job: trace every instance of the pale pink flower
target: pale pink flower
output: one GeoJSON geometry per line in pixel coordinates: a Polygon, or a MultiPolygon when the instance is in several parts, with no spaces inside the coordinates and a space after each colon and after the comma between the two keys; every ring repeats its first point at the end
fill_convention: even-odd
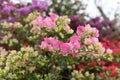
{"type": "Polygon", "coordinates": [[[46,41],[42,41],[40,46],[38,46],[42,49],[44,49],[48,47],[48,43],[46,41]]]}
{"type": "Polygon", "coordinates": [[[49,44],[48,47],[48,51],[55,51],[52,45],[49,44]]]}
{"type": "Polygon", "coordinates": [[[54,21],[49,17],[45,17],[47,18],[44,18],[42,23],[44,23],[45,27],[51,28],[56,26],[55,21],[54,21]]]}
{"type": "Polygon", "coordinates": [[[93,44],[97,42],[98,42],[98,38],[92,37],[94,38],[85,38],[85,42],[84,43],[88,45],[93,44]]]}
{"type": "Polygon", "coordinates": [[[93,28],[94,37],[99,37],[99,31],[95,28],[93,28]]]}
{"type": "Polygon", "coordinates": [[[92,41],[91,38],[85,38],[84,44],[89,45],[93,42],[92,41]]]}
{"type": "Polygon", "coordinates": [[[21,24],[19,22],[15,22],[13,25],[14,28],[16,28],[21,24]]]}
{"type": "Polygon", "coordinates": [[[41,30],[42,29],[38,26],[33,26],[31,30],[32,30],[37,32],[41,30]]]}
{"type": "Polygon", "coordinates": [[[42,20],[42,18],[43,17],[39,16],[33,20],[32,23],[33,25],[37,25],[35,24],[39,25],[39,24],[42,20]]]}
{"type": "Polygon", "coordinates": [[[49,37],[48,39],[47,37],[43,39],[45,40],[41,42],[40,48],[43,49],[47,48],[49,51],[57,51],[55,50],[59,49],[61,42],[53,37],[49,37]]]}
{"type": "Polygon", "coordinates": [[[49,14],[51,19],[54,21],[55,21],[55,19],[59,17],[57,14],[50,12],[49,14]]]}
{"type": "Polygon", "coordinates": [[[83,36],[84,26],[78,26],[77,29],[77,33],[79,36],[83,36]]]}
{"type": "Polygon", "coordinates": [[[84,32],[90,33],[94,30],[91,29],[93,29],[88,23],[85,27],[84,32]]]}
{"type": "Polygon", "coordinates": [[[64,28],[65,31],[69,31],[70,30],[70,26],[68,25],[67,24],[64,28]]]}

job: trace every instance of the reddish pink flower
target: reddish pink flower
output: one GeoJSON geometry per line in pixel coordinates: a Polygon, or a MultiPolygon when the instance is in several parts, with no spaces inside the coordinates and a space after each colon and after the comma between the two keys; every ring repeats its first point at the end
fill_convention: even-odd
{"type": "Polygon", "coordinates": [[[120,53],[120,44],[119,46],[120,41],[116,40],[110,40],[106,38],[103,38],[102,41],[103,46],[106,48],[110,48],[112,51],[112,55],[115,55],[116,53],[120,53]]]}
{"type": "Polygon", "coordinates": [[[104,66],[106,62],[102,60],[101,62],[100,60],[100,65],[104,66]]]}
{"type": "Polygon", "coordinates": [[[100,77],[104,78],[104,74],[105,73],[101,72],[99,73],[100,77]]]}
{"type": "Polygon", "coordinates": [[[80,71],[81,69],[85,69],[87,66],[85,62],[81,62],[80,64],[76,65],[76,70],[80,71]]]}
{"type": "Polygon", "coordinates": [[[29,44],[29,43],[25,41],[24,43],[23,41],[23,45],[27,47],[29,44]]]}
{"type": "Polygon", "coordinates": [[[117,77],[118,76],[118,72],[115,70],[113,70],[110,74],[109,76],[112,77],[117,77]]]}
{"type": "Polygon", "coordinates": [[[77,57],[77,53],[75,52],[73,52],[72,55],[73,58],[77,57]]]}
{"type": "Polygon", "coordinates": [[[96,66],[96,62],[89,62],[88,65],[91,66],[96,66]]]}

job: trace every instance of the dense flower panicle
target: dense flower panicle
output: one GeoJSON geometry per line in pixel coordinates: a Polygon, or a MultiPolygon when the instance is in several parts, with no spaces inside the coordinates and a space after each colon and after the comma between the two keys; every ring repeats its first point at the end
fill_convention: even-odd
{"type": "Polygon", "coordinates": [[[40,48],[43,49],[47,49],[47,47],[49,51],[57,51],[55,50],[59,49],[60,45],[61,42],[58,40],[54,38],[50,37],[49,38],[45,38],[44,41],[41,42],[40,48]]]}
{"type": "MultiPolygon", "coordinates": [[[[50,28],[50,29],[56,26],[55,20],[57,17],[55,16],[58,16],[53,13],[50,13],[50,17],[41,18],[43,17],[41,16],[39,16],[32,21],[32,24],[36,26],[38,27],[36,28],[42,28],[43,27],[50,28]]],[[[33,31],[34,29],[36,27],[33,27],[33,31]]]]}
{"type": "Polygon", "coordinates": [[[90,37],[94,37],[98,38],[99,36],[99,31],[95,28],[90,27],[90,25],[86,25],[85,27],[83,26],[78,26],[77,29],[77,33],[80,37],[83,36],[83,37],[86,36],[90,37]]]}
{"type": "Polygon", "coordinates": [[[53,20],[49,17],[44,18],[46,19],[42,19],[44,20],[40,22],[43,24],[45,25],[43,26],[50,26],[47,28],[51,27],[54,27],[56,25],[54,20],[53,20]]]}
{"type": "Polygon", "coordinates": [[[47,38],[45,38],[43,42],[42,40],[40,47],[42,49],[46,49],[47,47],[49,51],[51,51],[55,52],[53,51],[60,50],[60,53],[59,54],[63,55],[67,55],[71,53],[72,54],[75,56],[74,54],[77,54],[76,51],[81,48],[81,45],[79,41],[78,40],[74,42],[70,40],[70,42],[63,42],[51,37],[47,38]],[[52,49],[53,50],[51,50],[51,49],[52,49]]]}
{"type": "Polygon", "coordinates": [[[86,26],[84,30],[85,33],[93,35],[95,37],[99,37],[99,32],[96,28],[92,28],[89,24],[87,25],[86,26]]]}

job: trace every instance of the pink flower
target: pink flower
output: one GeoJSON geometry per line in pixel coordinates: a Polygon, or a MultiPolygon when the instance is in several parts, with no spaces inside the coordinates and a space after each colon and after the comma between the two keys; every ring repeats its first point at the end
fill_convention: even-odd
{"type": "Polygon", "coordinates": [[[13,25],[14,28],[16,28],[21,24],[19,22],[15,22],[13,25]]]}
{"type": "Polygon", "coordinates": [[[64,55],[65,53],[65,55],[69,54],[70,50],[70,45],[67,43],[63,43],[60,45],[60,49],[61,53],[59,53],[64,55]]]}
{"type": "Polygon", "coordinates": [[[77,29],[77,33],[79,36],[83,36],[84,26],[78,26],[77,29]]]}
{"type": "Polygon", "coordinates": [[[40,46],[38,46],[42,49],[43,49],[47,48],[48,44],[46,41],[42,41],[40,46]]]}
{"type": "Polygon", "coordinates": [[[55,24],[56,26],[55,21],[54,21],[49,17],[47,17],[43,19],[44,26],[48,26],[46,27],[51,28],[55,26],[55,24]]]}
{"type": "Polygon", "coordinates": [[[99,37],[99,31],[95,28],[93,28],[94,37],[99,37]]]}
{"type": "Polygon", "coordinates": [[[70,39],[70,43],[69,41],[71,47],[72,47],[73,52],[74,51],[77,50],[81,48],[81,44],[78,39],[79,39],[77,35],[73,35],[70,39]]]}
{"type": "Polygon", "coordinates": [[[100,77],[104,78],[102,77],[104,77],[104,73],[102,72],[99,73],[100,77]]]}
{"type": "Polygon", "coordinates": [[[77,41],[78,41],[79,37],[76,35],[72,35],[74,36],[70,37],[70,42],[73,43],[77,41]]]}
{"type": "Polygon", "coordinates": [[[42,29],[38,26],[33,26],[31,30],[32,30],[37,32],[41,30],[42,29]]]}
{"type": "Polygon", "coordinates": [[[69,25],[66,25],[64,28],[65,31],[70,31],[71,30],[69,25]]]}
{"type": "Polygon", "coordinates": [[[39,16],[33,20],[32,23],[33,25],[37,24],[37,25],[42,21],[42,17],[40,16],[39,16]]]}
{"type": "Polygon", "coordinates": [[[51,19],[54,21],[55,21],[55,19],[59,17],[57,14],[50,12],[49,14],[51,19]]]}
{"type": "Polygon", "coordinates": [[[93,44],[97,42],[98,42],[98,38],[92,37],[94,38],[85,38],[85,42],[84,43],[88,45],[93,44]]]}
{"type": "Polygon", "coordinates": [[[45,40],[48,44],[52,46],[54,50],[58,49],[60,45],[61,42],[53,37],[48,37],[50,38],[45,38],[45,40]]]}
{"type": "Polygon", "coordinates": [[[49,37],[48,39],[47,37],[43,39],[45,40],[41,42],[40,48],[43,49],[47,48],[49,51],[57,51],[55,50],[59,49],[60,45],[61,42],[53,37],[49,37]]]}
{"type": "Polygon", "coordinates": [[[81,43],[77,41],[72,44],[73,46],[73,50],[77,50],[81,48],[81,43]]]}
{"type": "Polygon", "coordinates": [[[59,17],[58,16],[52,13],[50,13],[50,17],[47,17],[43,19],[41,16],[39,16],[32,21],[32,24],[35,25],[42,27],[52,28],[53,27],[56,25],[55,22],[55,18],[59,17]]]}
{"type": "Polygon", "coordinates": [[[73,58],[77,57],[77,53],[75,52],[73,52],[72,55],[73,58]]]}
{"type": "Polygon", "coordinates": [[[55,51],[52,45],[48,45],[48,51],[55,51]]]}
{"type": "Polygon", "coordinates": [[[92,28],[88,23],[85,27],[84,31],[88,33],[91,33],[93,28],[92,28]]]}

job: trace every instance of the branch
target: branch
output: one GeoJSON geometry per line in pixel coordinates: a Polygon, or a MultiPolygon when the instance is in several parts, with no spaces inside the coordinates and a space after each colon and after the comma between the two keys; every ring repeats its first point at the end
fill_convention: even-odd
{"type": "Polygon", "coordinates": [[[103,18],[109,20],[109,19],[104,12],[102,8],[103,7],[98,6],[97,4],[97,0],[95,0],[95,4],[98,10],[103,18]]]}

